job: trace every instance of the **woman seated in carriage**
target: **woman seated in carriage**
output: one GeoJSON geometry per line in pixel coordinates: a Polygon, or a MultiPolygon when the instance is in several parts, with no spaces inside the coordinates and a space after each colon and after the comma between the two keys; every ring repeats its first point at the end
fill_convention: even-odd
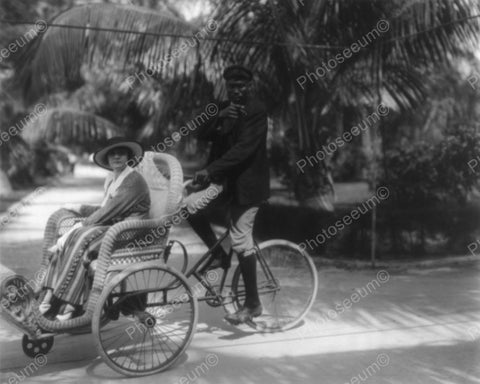
{"type": "Polygon", "coordinates": [[[116,137],[109,140],[105,147],[94,153],[94,160],[97,165],[110,171],[105,181],[104,188],[104,198],[100,206],[81,206],[64,212],[70,216],[77,216],[80,221],[76,224],[49,249],[52,255],[43,284],[45,294],[39,308],[40,312],[46,316],[54,316],[61,321],[70,319],[81,311],[82,297],[86,281],[84,261],[92,258],[97,254],[103,237],[110,226],[123,220],[147,218],[150,207],[150,198],[148,185],[143,177],[133,169],[142,159],[144,152],[141,144],[121,137],[116,137]],[[57,314],[64,303],[63,314],[57,314]]]}

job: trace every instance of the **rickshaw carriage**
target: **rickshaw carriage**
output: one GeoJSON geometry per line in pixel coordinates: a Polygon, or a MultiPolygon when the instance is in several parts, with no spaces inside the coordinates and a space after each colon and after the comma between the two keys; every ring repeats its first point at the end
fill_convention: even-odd
{"type": "MultiPolygon", "coordinates": [[[[127,375],[145,375],[167,369],[187,347],[197,320],[197,303],[185,279],[181,274],[165,265],[166,251],[172,245],[167,243],[172,216],[179,210],[182,194],[183,173],[179,162],[171,155],[159,153],[146,152],[143,160],[136,168],[145,178],[149,186],[152,203],[148,220],[124,220],[110,227],[104,236],[96,262],[85,266],[87,286],[84,296],[84,314],[66,321],[50,320],[41,315],[38,308],[41,295],[23,276],[15,275],[6,277],[1,283],[2,316],[24,334],[22,345],[24,352],[31,358],[41,353],[45,354],[52,348],[54,335],[92,330],[99,353],[113,369],[127,375]],[[168,312],[169,307],[179,298],[185,299],[186,311],[191,314],[190,322],[178,325],[174,336],[166,334],[163,346],[154,345],[149,352],[138,343],[144,333],[152,330],[160,311],[168,312]],[[131,350],[123,352],[122,358],[132,361],[128,369],[114,362],[119,358],[114,351],[109,351],[106,336],[110,323],[117,319],[120,312],[132,315],[132,323],[119,325],[125,328],[124,336],[131,345],[131,350]],[[139,355],[150,352],[155,357],[143,360],[139,355]],[[132,334],[132,329],[137,330],[138,335],[132,334]],[[154,349],[161,349],[161,354],[154,349]]],[[[51,256],[47,250],[79,220],[64,209],[60,209],[49,217],[44,233],[43,256],[40,271],[45,270],[51,256]]],[[[169,321],[163,316],[162,321],[169,321]]]]}
{"type": "MultiPolygon", "coordinates": [[[[46,353],[52,348],[54,336],[63,333],[92,332],[98,353],[111,368],[127,376],[143,376],[163,371],[175,363],[189,345],[195,332],[198,316],[198,300],[212,307],[223,306],[227,312],[237,311],[247,297],[239,265],[233,272],[230,284],[225,284],[229,268],[224,268],[222,277],[215,274],[215,285],[210,281],[207,267],[212,260],[214,251],[228,237],[228,229],[209,250],[187,271],[188,256],[186,247],[177,240],[168,240],[169,228],[186,217],[182,214],[183,174],[179,163],[172,155],[147,152],[137,168],[149,185],[151,201],[150,219],[144,220],[125,220],[110,227],[103,238],[97,260],[93,262],[85,261],[85,277],[87,282],[84,294],[84,314],[66,321],[50,320],[40,314],[38,305],[43,293],[34,291],[31,284],[24,277],[17,275],[7,277],[1,282],[2,316],[24,334],[22,345],[24,352],[31,357],[46,353]],[[205,292],[202,296],[192,289],[186,279],[194,277],[205,292]],[[171,257],[174,245],[180,249],[171,257]]],[[[301,322],[312,306],[318,290],[318,277],[312,260],[305,250],[287,240],[273,239],[256,244],[258,252],[257,285],[264,313],[257,319],[246,324],[259,332],[276,332],[293,328],[301,322]]],[[[50,256],[48,249],[81,218],[75,217],[68,210],[60,209],[49,217],[45,230],[41,271],[48,265],[50,256]]],[[[88,238],[83,246],[88,247],[88,238]]]]}

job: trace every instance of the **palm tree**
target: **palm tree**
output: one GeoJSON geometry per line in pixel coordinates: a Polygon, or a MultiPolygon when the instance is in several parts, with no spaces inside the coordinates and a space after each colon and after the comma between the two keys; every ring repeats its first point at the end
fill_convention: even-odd
{"type": "MultiPolygon", "coordinates": [[[[0,58],[0,165],[0,195],[9,195],[12,191],[12,186],[7,173],[11,168],[11,164],[14,163],[18,165],[25,162],[28,157],[28,147],[20,137],[10,135],[8,131],[12,125],[14,126],[17,115],[22,115],[23,107],[17,94],[6,89],[6,80],[11,76],[12,68],[3,54],[0,58]]],[[[17,1],[3,0],[0,4],[0,14],[4,18],[18,19],[21,18],[35,18],[35,13],[34,9],[39,1],[33,0],[27,5],[17,1]]],[[[0,47],[6,47],[19,36],[25,32],[23,26],[15,25],[3,25],[0,29],[0,47]]]]}
{"type": "Polygon", "coordinates": [[[169,60],[182,40],[177,35],[190,36],[195,32],[191,26],[167,11],[160,12],[140,7],[108,4],[90,4],[71,8],[61,13],[51,20],[46,31],[31,41],[27,47],[12,58],[15,68],[14,84],[21,85],[26,100],[30,102],[60,90],[74,91],[83,85],[89,71],[101,71],[107,74],[117,74],[125,77],[131,74],[161,78],[174,77],[183,71],[187,63],[192,68],[196,62],[196,50],[187,49],[181,60],[169,60]]]}
{"type": "MultiPolygon", "coordinates": [[[[450,63],[451,59],[470,51],[477,40],[480,26],[475,15],[480,15],[480,4],[475,0],[413,0],[406,3],[399,0],[385,2],[380,0],[266,0],[262,1],[236,0],[234,4],[218,1],[215,18],[219,24],[218,37],[232,39],[212,42],[209,53],[212,64],[240,62],[253,68],[258,73],[260,91],[270,103],[271,110],[282,114],[297,133],[298,150],[294,161],[315,153],[325,142],[320,139],[320,123],[328,110],[340,117],[331,129],[332,137],[343,132],[341,113],[347,107],[370,111],[383,101],[398,110],[408,110],[418,105],[425,97],[424,71],[438,63],[450,63]],[[347,58],[343,53],[345,48],[352,48],[353,43],[360,44],[360,50],[347,58]]],[[[308,167],[305,174],[297,174],[297,197],[306,202],[319,191],[323,194],[328,187],[327,179],[322,173],[322,168],[308,167]]]]}
{"type": "MultiPolygon", "coordinates": [[[[480,6],[476,0],[413,0],[406,3],[400,0],[386,2],[381,0],[271,0],[227,2],[212,0],[216,10],[213,16],[219,26],[214,36],[220,39],[187,50],[186,54],[170,61],[165,60],[184,39],[192,34],[192,26],[166,11],[159,12],[137,7],[106,4],[91,4],[67,10],[56,17],[47,32],[35,39],[25,51],[15,57],[16,71],[15,80],[22,85],[26,98],[32,101],[58,90],[74,91],[84,84],[89,70],[123,74],[143,73],[149,68],[154,78],[174,79],[181,75],[195,74],[202,68],[210,80],[218,79],[219,69],[230,63],[245,63],[259,73],[259,92],[268,102],[270,110],[281,117],[296,133],[293,145],[297,156],[290,164],[305,156],[314,154],[325,141],[319,133],[320,123],[327,112],[341,117],[344,108],[351,107],[368,111],[384,100],[400,110],[412,108],[425,98],[423,71],[439,62],[447,62],[471,49],[480,29],[478,21],[474,16],[480,12],[480,6]],[[334,63],[322,75],[300,84],[309,72],[315,71],[330,60],[334,63]],[[360,43],[361,49],[350,57],[340,60],[345,48],[353,48],[352,43],[360,43]],[[381,21],[389,30],[379,30],[381,21]]],[[[324,167],[306,167],[306,175],[296,174],[296,195],[299,200],[308,203],[319,193],[326,193],[330,183],[324,167]]],[[[331,134],[343,132],[342,119],[337,117],[337,125],[331,129],[331,134]]],[[[190,76],[192,87],[196,76],[190,76]]]]}
{"type": "MultiPolygon", "coordinates": [[[[43,102],[49,111],[39,122],[32,123],[25,131],[27,140],[31,145],[47,139],[53,139],[62,144],[80,144],[84,149],[99,139],[106,138],[121,128],[129,135],[141,134],[144,122],[159,117],[159,92],[152,85],[180,79],[178,73],[185,73],[197,64],[197,46],[199,41],[195,39],[195,29],[180,18],[170,5],[157,5],[155,10],[133,6],[123,6],[111,4],[90,4],[65,10],[51,20],[49,28],[28,41],[22,48],[1,63],[5,73],[10,74],[14,69],[14,76],[7,76],[3,84],[7,90],[22,89],[24,101],[33,108],[34,103],[43,102]],[[177,57],[174,50],[186,39],[190,44],[177,57]],[[105,108],[109,97],[120,103],[115,109],[105,108]],[[128,88],[130,78],[142,79],[140,86],[128,88]],[[136,121],[125,121],[125,114],[133,111],[136,121]],[[135,124],[135,130],[124,130],[135,124]],[[107,88],[111,89],[110,95],[103,91],[107,88]],[[101,94],[105,100],[98,100],[101,94]],[[179,33],[186,38],[178,38],[179,33]]],[[[4,172],[11,153],[15,152],[12,145],[2,147],[2,178],[8,181],[4,172]]],[[[20,37],[25,29],[16,25],[5,39],[7,43],[20,37]]],[[[7,18],[22,21],[21,12],[15,12],[7,18]]],[[[28,18],[33,21],[37,17],[29,13],[28,18]]],[[[175,105],[175,100],[170,99],[171,105],[175,105]]],[[[185,91],[180,97],[185,98],[185,91]]]]}

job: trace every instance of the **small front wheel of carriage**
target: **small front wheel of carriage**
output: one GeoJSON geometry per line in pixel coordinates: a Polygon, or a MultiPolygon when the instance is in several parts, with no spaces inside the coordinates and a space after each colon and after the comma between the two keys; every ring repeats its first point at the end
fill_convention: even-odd
{"type": "Polygon", "coordinates": [[[34,358],[38,358],[39,355],[44,355],[48,353],[51,349],[53,345],[54,341],[54,337],[50,336],[43,338],[34,340],[29,338],[28,335],[24,335],[22,339],[22,347],[25,354],[29,357],[34,358]]]}
{"type": "Polygon", "coordinates": [[[111,280],[102,292],[93,315],[92,328],[97,350],[107,364],[116,371],[128,376],[143,376],[160,372],[171,366],[181,356],[192,340],[198,317],[198,306],[196,298],[184,276],[170,267],[153,262],[148,262],[129,267],[111,280]],[[106,325],[105,318],[110,320],[106,325]]]}

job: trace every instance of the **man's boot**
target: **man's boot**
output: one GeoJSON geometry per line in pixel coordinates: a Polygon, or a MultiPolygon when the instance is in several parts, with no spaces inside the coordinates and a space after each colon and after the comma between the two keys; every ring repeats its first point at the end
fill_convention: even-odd
{"type": "Polygon", "coordinates": [[[246,255],[242,254],[238,255],[239,263],[242,276],[244,283],[246,295],[244,306],[235,313],[226,315],[224,319],[235,325],[249,321],[251,321],[253,317],[257,317],[261,315],[262,311],[262,306],[259,298],[257,286],[257,281],[256,266],[257,262],[256,249],[255,252],[246,255]]]}

